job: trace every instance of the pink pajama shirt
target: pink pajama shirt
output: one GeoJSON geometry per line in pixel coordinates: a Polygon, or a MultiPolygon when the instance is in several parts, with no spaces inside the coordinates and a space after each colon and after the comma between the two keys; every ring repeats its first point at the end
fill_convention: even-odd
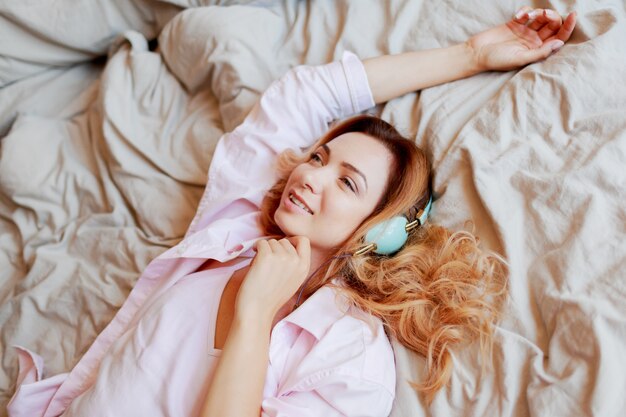
{"type": "MultiPolygon", "coordinates": [[[[19,349],[20,370],[17,389],[8,407],[10,417],[97,416],[146,416],[191,417],[198,416],[221,351],[213,346],[217,311],[222,292],[233,271],[249,262],[253,256],[252,245],[262,236],[258,226],[259,208],[264,194],[277,180],[274,167],[277,154],[288,148],[306,148],[326,132],[330,122],[372,107],[374,103],[363,65],[354,54],[346,52],[340,61],[321,66],[295,68],[270,86],[242,124],[219,140],[209,171],[208,183],[195,216],[183,241],[158,257],[148,265],[119,311],[72,370],[68,373],[42,379],[43,359],[24,348],[19,349]],[[237,257],[248,258],[237,265],[196,271],[208,258],[226,262],[237,257]]],[[[276,324],[271,333],[268,368],[262,402],[262,416],[387,416],[390,412],[395,392],[395,372],[393,352],[380,320],[348,306],[341,294],[324,286],[293,312],[276,324]]]]}

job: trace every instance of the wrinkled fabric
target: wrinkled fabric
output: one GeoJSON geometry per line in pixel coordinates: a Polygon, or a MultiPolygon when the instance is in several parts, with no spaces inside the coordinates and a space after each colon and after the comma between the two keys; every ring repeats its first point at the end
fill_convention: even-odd
{"type": "MultiPolygon", "coordinates": [[[[158,32],[158,25],[140,23],[135,12],[119,14],[119,2],[86,2],[91,6],[77,6],[74,0],[39,2],[13,0],[0,5],[26,24],[1,26],[0,46],[40,60],[22,71],[10,54],[0,78],[18,80],[0,89],[0,338],[3,358],[0,375],[0,416],[6,416],[5,406],[15,390],[19,359],[11,345],[18,344],[45,357],[44,377],[70,371],[117,312],[148,262],[183,239],[205,188],[208,168],[219,137],[239,126],[271,82],[298,64],[316,65],[339,59],[346,48],[361,58],[454,45],[483,30],[508,21],[522,3],[516,0],[453,1],[393,0],[315,0],[255,0],[245,6],[201,7],[177,15],[159,34],[159,49],[150,52],[146,40],[122,48],[105,62],[48,67],[70,53],[90,57],[95,45],[102,54],[128,26],[149,38],[158,32]],[[73,13],[83,7],[95,7],[103,13],[73,13]],[[58,17],[52,16],[61,8],[75,8],[58,17]],[[133,22],[119,24],[118,15],[133,22]]],[[[476,345],[453,348],[454,363],[449,387],[441,390],[429,406],[408,382],[424,381],[425,359],[393,340],[398,384],[391,417],[438,416],[620,416],[626,407],[626,357],[622,354],[626,349],[626,204],[626,83],[626,14],[622,0],[556,0],[548,5],[562,15],[577,10],[579,20],[570,41],[552,56],[514,71],[485,73],[402,96],[373,110],[424,148],[434,168],[433,189],[437,197],[430,220],[453,230],[471,228],[485,246],[498,252],[509,260],[510,298],[496,332],[493,357],[485,369],[476,345]]],[[[245,3],[241,1],[172,0],[178,6],[245,3]]]]}

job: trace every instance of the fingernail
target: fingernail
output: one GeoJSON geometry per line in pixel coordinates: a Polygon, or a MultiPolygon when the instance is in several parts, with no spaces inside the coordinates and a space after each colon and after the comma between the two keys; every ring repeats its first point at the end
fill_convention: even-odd
{"type": "Polygon", "coordinates": [[[517,19],[520,19],[525,13],[524,9],[520,9],[515,15],[516,20],[517,19]]]}
{"type": "Polygon", "coordinates": [[[536,10],[534,10],[530,12],[529,11],[528,15],[530,19],[535,19],[533,18],[537,17],[538,13],[536,10]]]}
{"type": "Polygon", "coordinates": [[[554,41],[551,45],[551,50],[554,51],[555,51],[561,48],[564,44],[564,42],[560,40],[556,40],[558,41],[554,41]]]}

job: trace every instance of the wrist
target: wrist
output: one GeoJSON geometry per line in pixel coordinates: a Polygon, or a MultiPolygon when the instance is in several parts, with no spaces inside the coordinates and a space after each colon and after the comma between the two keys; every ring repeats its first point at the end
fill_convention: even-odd
{"type": "Polygon", "coordinates": [[[488,70],[480,56],[480,52],[473,45],[470,39],[465,42],[461,44],[457,45],[462,49],[461,53],[465,55],[465,62],[467,62],[467,71],[470,76],[483,72],[488,70]]]}
{"type": "Polygon", "coordinates": [[[271,328],[272,323],[275,313],[265,305],[256,305],[248,304],[244,306],[241,305],[237,307],[235,311],[234,322],[238,323],[239,326],[246,326],[252,324],[258,328],[271,328]]]}

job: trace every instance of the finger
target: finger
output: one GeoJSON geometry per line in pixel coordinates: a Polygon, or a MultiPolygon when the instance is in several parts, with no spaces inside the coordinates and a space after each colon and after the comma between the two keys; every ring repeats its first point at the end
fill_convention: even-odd
{"type": "Polygon", "coordinates": [[[284,238],[279,241],[279,242],[283,248],[286,252],[292,255],[298,255],[296,249],[289,239],[288,238],[284,238]]]}
{"type": "Polygon", "coordinates": [[[282,252],[283,249],[281,244],[275,239],[270,239],[268,242],[269,248],[270,248],[272,253],[278,253],[282,252]]]}
{"type": "Polygon", "coordinates": [[[559,27],[562,23],[562,18],[556,11],[549,9],[537,9],[539,14],[535,20],[542,23],[542,24],[546,24],[550,25],[555,29],[559,27]]]}
{"type": "Polygon", "coordinates": [[[516,13],[513,18],[513,22],[514,21],[521,24],[525,24],[528,22],[529,18],[528,13],[532,11],[533,10],[531,7],[527,6],[523,6],[523,7],[519,9],[516,13]]]}
{"type": "Polygon", "coordinates": [[[268,242],[265,240],[258,240],[255,245],[257,254],[257,256],[261,256],[265,254],[270,250],[268,242]]]}
{"type": "Polygon", "coordinates": [[[556,34],[560,28],[561,27],[560,23],[559,25],[555,27],[552,23],[549,23],[539,30],[537,33],[539,37],[542,41],[544,41],[550,38],[556,34]]]}
{"type": "Polygon", "coordinates": [[[526,51],[519,54],[519,66],[524,65],[532,63],[548,57],[548,56],[562,47],[564,43],[559,40],[554,40],[545,43],[539,48],[530,49],[526,51]]]}
{"type": "Polygon", "coordinates": [[[553,29],[548,25],[546,25],[537,32],[538,35],[541,40],[544,41],[549,38],[553,36],[556,32],[558,30],[553,29]]]}
{"type": "Polygon", "coordinates": [[[541,28],[538,32],[538,36],[543,40],[547,39],[553,35],[559,30],[562,25],[562,19],[559,14],[552,10],[544,10],[544,16],[547,20],[547,24],[541,28]]]}
{"type": "Polygon", "coordinates": [[[293,246],[295,249],[299,243],[303,237],[304,236],[292,236],[286,238],[293,246]]]}
{"type": "Polygon", "coordinates": [[[537,31],[544,27],[549,21],[544,14],[544,9],[535,9],[529,13],[530,22],[527,24],[528,28],[532,30],[537,31]]]}
{"type": "Polygon", "coordinates": [[[559,28],[562,24],[563,20],[561,15],[555,11],[551,9],[544,9],[544,16],[547,20],[549,26],[555,30],[559,28]]]}
{"type": "Polygon", "coordinates": [[[575,27],[577,18],[577,13],[574,11],[568,15],[563,24],[556,35],[556,38],[562,40],[560,41],[566,42],[570,37],[575,27]]]}
{"type": "Polygon", "coordinates": [[[300,258],[305,265],[310,265],[310,258],[311,252],[310,241],[307,237],[303,236],[294,237],[295,242],[294,246],[300,258]]]}

